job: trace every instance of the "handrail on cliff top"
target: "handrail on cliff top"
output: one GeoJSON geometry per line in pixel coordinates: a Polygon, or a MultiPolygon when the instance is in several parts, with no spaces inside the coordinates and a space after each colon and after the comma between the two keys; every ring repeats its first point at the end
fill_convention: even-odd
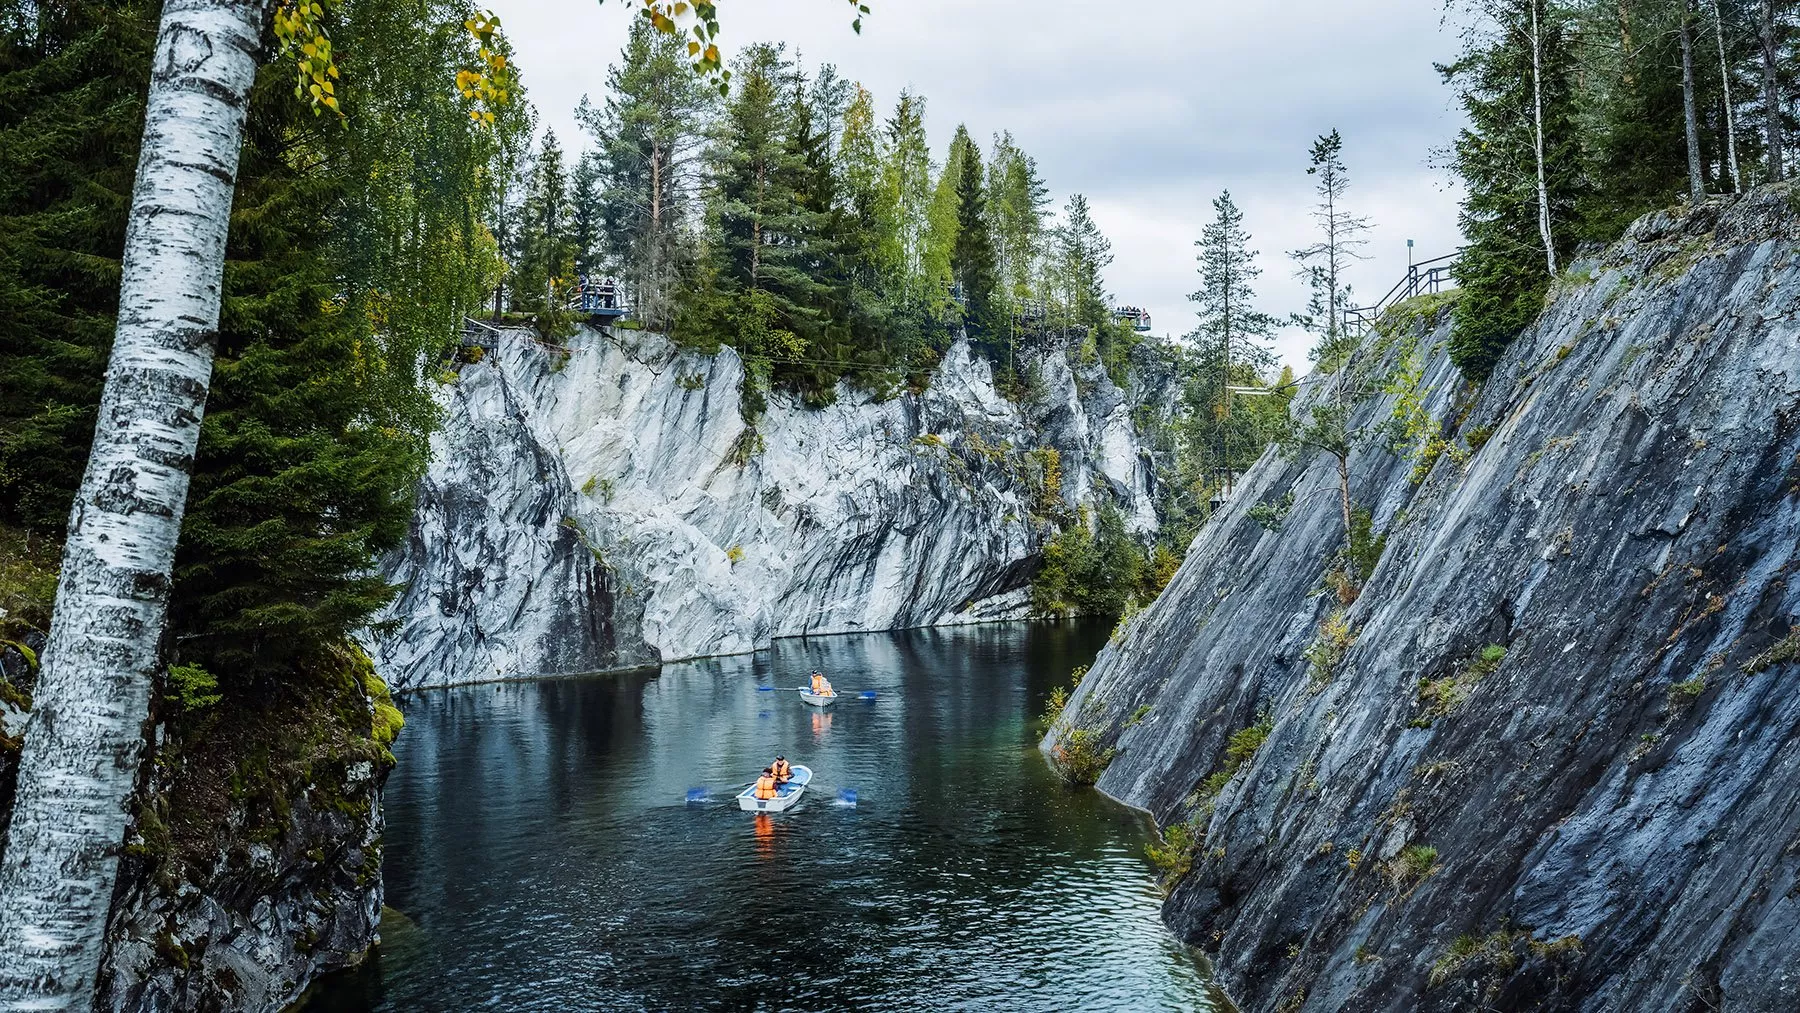
{"type": "Polygon", "coordinates": [[[1382,314],[1396,303],[1425,294],[1435,294],[1456,286],[1452,271],[1462,251],[1460,249],[1446,255],[1410,264],[1407,273],[1376,302],[1367,306],[1346,308],[1345,323],[1354,326],[1359,336],[1371,329],[1382,314]]]}

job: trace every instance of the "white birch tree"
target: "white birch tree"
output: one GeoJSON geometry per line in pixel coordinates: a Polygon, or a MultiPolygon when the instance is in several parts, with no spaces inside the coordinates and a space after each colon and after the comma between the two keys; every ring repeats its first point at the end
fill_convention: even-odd
{"type": "MultiPolygon", "coordinates": [[[[23,744],[6,851],[0,858],[0,1010],[90,1011],[122,844],[145,739],[190,471],[210,385],[228,230],[248,102],[273,15],[284,41],[323,10],[316,4],[299,13],[277,0],[165,0],[153,59],[142,140],[123,254],[118,320],[87,468],[71,512],[51,627],[23,744]]],[[[691,31],[706,44],[695,56],[695,72],[711,76],[722,71],[715,4],[643,0],[646,17],[667,34],[691,31]]],[[[505,60],[487,44],[498,22],[481,16],[470,20],[489,70],[469,72],[456,85],[478,104],[473,117],[494,121],[483,102],[506,101],[505,60]]],[[[302,59],[301,87],[316,109],[338,110],[328,46],[315,36],[302,59]]]]}
{"type": "Polygon", "coordinates": [[[1731,91],[1731,70],[1726,51],[1723,20],[1724,16],[1721,0],[1713,0],[1715,37],[1720,66],[1723,108],[1727,150],[1727,169],[1731,179],[1732,192],[1739,192],[1743,188],[1739,168],[1736,138],[1736,113],[1731,91]]]}
{"type": "Polygon", "coordinates": [[[1530,0],[1530,41],[1532,61],[1533,113],[1533,130],[1539,234],[1544,249],[1549,274],[1554,277],[1558,271],[1550,212],[1550,203],[1545,168],[1544,108],[1542,78],[1543,74],[1543,45],[1538,0],[1530,0]]]}
{"type": "Polygon", "coordinates": [[[0,1008],[84,1011],[90,1009],[131,797],[138,771],[191,467],[208,392],[220,305],[225,246],[246,111],[271,6],[268,0],[166,0],[154,54],[145,125],[123,257],[119,316],[89,461],[72,509],[51,629],[22,751],[8,844],[0,866],[0,1008]]]}

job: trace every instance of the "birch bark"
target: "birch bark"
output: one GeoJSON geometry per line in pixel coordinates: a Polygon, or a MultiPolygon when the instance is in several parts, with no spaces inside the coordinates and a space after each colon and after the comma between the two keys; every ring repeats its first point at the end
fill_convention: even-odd
{"type": "Polygon", "coordinates": [[[1784,176],[1780,93],[1778,79],[1778,49],[1776,31],[1775,0],[1762,0],[1760,36],[1763,78],[1763,99],[1766,141],[1768,179],[1775,182],[1784,176]]]}
{"type": "Polygon", "coordinates": [[[120,308],[90,459],[72,510],[50,636],[24,741],[8,845],[0,863],[0,1009],[89,1011],[138,767],[170,589],[170,574],[211,374],[228,225],[248,97],[261,53],[269,0],[166,0],[159,29],[123,261],[120,308]]]}
{"type": "Polygon", "coordinates": [[[1735,110],[1730,89],[1730,70],[1723,37],[1723,14],[1720,0],[1713,0],[1716,41],[1721,71],[1721,82],[1727,146],[1727,166],[1732,182],[1732,192],[1739,192],[1743,189],[1739,168],[1735,136],[1736,132],[1735,110]]]}
{"type": "Polygon", "coordinates": [[[1696,201],[1703,200],[1705,196],[1698,137],[1695,85],[1692,52],[1692,24],[1693,0],[1683,0],[1679,26],[1679,37],[1682,61],[1682,81],[1684,124],[1691,197],[1696,201]]]}
{"type": "Polygon", "coordinates": [[[1549,276],[1554,278],[1558,271],[1551,225],[1545,166],[1542,84],[1542,54],[1541,27],[1538,8],[1540,0],[1531,0],[1531,38],[1533,71],[1534,125],[1534,143],[1539,232],[1546,255],[1549,276]]]}

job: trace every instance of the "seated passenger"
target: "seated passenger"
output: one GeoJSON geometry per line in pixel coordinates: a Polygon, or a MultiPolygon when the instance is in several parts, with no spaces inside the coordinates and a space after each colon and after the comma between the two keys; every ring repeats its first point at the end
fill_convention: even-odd
{"type": "Polygon", "coordinates": [[[755,785],[754,798],[761,800],[775,799],[779,795],[777,781],[772,768],[765,768],[755,785]]]}

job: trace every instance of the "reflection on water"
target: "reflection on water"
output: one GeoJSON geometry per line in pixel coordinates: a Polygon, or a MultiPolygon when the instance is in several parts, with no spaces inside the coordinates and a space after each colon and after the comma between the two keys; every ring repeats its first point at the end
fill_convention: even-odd
{"type": "Polygon", "coordinates": [[[686,1009],[1067,1010],[1208,1010],[1197,962],[1160,927],[1141,819],[1090,792],[1062,789],[1036,754],[1030,719],[1074,665],[1087,663],[1106,635],[1105,628],[1011,624],[784,642],[762,656],[671,665],[656,673],[486,686],[412,696],[387,797],[387,901],[405,920],[384,922],[384,945],[364,968],[327,986],[309,1011],[686,1009]],[[816,772],[797,808],[774,815],[739,812],[732,795],[779,752],[816,772]],[[794,686],[814,667],[829,674],[844,698],[825,712],[803,705],[794,692],[757,692],[756,685],[794,686]],[[709,802],[686,804],[689,790],[705,786],[709,802]]]}

